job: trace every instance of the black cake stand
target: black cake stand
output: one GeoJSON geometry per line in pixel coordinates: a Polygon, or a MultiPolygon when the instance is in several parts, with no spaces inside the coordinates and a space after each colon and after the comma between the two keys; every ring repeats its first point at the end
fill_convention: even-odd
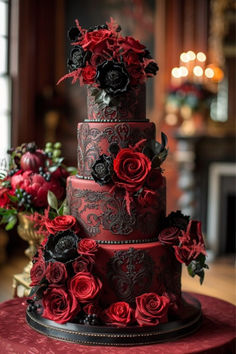
{"type": "Polygon", "coordinates": [[[116,327],[102,326],[95,326],[73,323],[59,324],[47,319],[43,318],[36,310],[34,311],[27,309],[26,314],[26,319],[28,323],[32,328],[40,333],[50,337],[64,341],[88,345],[130,346],[152,344],[162,342],[173,341],[193,333],[200,327],[202,320],[201,305],[199,301],[187,293],[183,293],[184,304],[182,314],[180,319],[172,321],[156,326],[139,327],[139,326],[116,327]]]}

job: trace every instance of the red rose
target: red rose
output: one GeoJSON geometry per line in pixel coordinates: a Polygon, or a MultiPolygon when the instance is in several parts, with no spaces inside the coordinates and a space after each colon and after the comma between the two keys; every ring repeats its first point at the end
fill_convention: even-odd
{"type": "Polygon", "coordinates": [[[82,273],[78,273],[70,280],[70,284],[69,286],[71,291],[74,295],[81,303],[85,303],[90,301],[95,298],[98,294],[102,287],[102,283],[101,283],[100,279],[94,277],[91,273],[85,272],[80,272],[82,273]]]}
{"type": "Polygon", "coordinates": [[[85,67],[84,67],[81,72],[82,73],[83,81],[84,84],[93,84],[95,79],[96,72],[96,68],[90,65],[89,65],[85,67]]]}
{"type": "Polygon", "coordinates": [[[155,191],[149,190],[144,188],[142,192],[139,194],[138,199],[139,204],[143,207],[150,207],[148,206],[156,207],[158,206],[157,193],[155,191]]]}
{"type": "Polygon", "coordinates": [[[161,170],[158,168],[154,168],[156,169],[152,169],[148,175],[146,181],[146,185],[151,188],[154,189],[158,189],[163,186],[164,182],[164,178],[161,173],[161,170]]]}
{"type": "Polygon", "coordinates": [[[117,186],[125,188],[126,190],[134,192],[139,190],[143,185],[148,174],[151,168],[151,161],[144,154],[140,152],[136,152],[129,148],[124,148],[119,151],[114,161],[114,170],[117,176],[118,180],[119,181],[115,181],[117,186]]]}
{"type": "Polygon", "coordinates": [[[135,317],[137,321],[140,326],[154,326],[160,323],[167,322],[167,314],[169,306],[170,301],[168,297],[164,296],[159,296],[154,293],[145,293],[140,296],[136,297],[136,306],[135,317]]]}
{"type": "Polygon", "coordinates": [[[204,241],[203,236],[201,230],[201,225],[200,221],[190,220],[186,230],[186,232],[182,231],[182,236],[179,237],[180,245],[178,246],[174,246],[175,252],[176,257],[179,262],[184,263],[188,266],[190,264],[192,260],[196,259],[199,255],[200,254],[206,254],[204,241]]]}
{"type": "Polygon", "coordinates": [[[177,227],[170,227],[163,229],[160,233],[158,237],[160,242],[163,244],[169,245],[171,246],[180,244],[179,243],[179,237],[182,233],[182,231],[177,227]]]}
{"type": "Polygon", "coordinates": [[[97,30],[89,32],[86,33],[82,42],[80,45],[82,45],[83,49],[89,50],[94,52],[94,49],[99,45],[101,49],[101,44],[104,43],[106,43],[106,41],[111,35],[110,31],[105,29],[100,29],[102,30],[97,30]]]}
{"type": "Polygon", "coordinates": [[[80,311],[80,307],[75,297],[71,292],[66,292],[65,288],[59,287],[55,288],[49,288],[43,297],[43,306],[44,308],[43,317],[62,324],[69,321],[80,311]]]}
{"type": "Polygon", "coordinates": [[[97,242],[91,239],[85,238],[81,240],[80,240],[78,244],[78,253],[86,255],[92,255],[97,251],[98,247],[97,242]]]}
{"type": "Polygon", "coordinates": [[[84,272],[91,272],[93,265],[95,261],[94,261],[93,257],[87,256],[89,257],[80,256],[73,262],[72,266],[75,273],[84,272]]]}
{"type": "Polygon", "coordinates": [[[40,282],[43,278],[45,274],[45,263],[44,261],[40,256],[35,263],[33,265],[30,272],[31,282],[30,286],[40,285],[39,284],[40,282]]]}
{"type": "Polygon", "coordinates": [[[133,37],[127,36],[127,37],[119,39],[119,43],[124,51],[128,51],[130,50],[136,53],[143,53],[145,48],[146,47],[139,42],[139,41],[134,39],[133,37]]]}
{"type": "Polygon", "coordinates": [[[118,327],[123,327],[127,326],[132,320],[134,311],[127,302],[117,302],[110,305],[109,309],[104,310],[104,311],[102,315],[103,321],[107,324],[111,324],[118,327]]]}
{"type": "Polygon", "coordinates": [[[61,167],[59,167],[50,175],[54,178],[58,178],[56,179],[61,178],[65,179],[69,176],[69,172],[64,168],[60,166],[61,167]]]}
{"type": "Polygon", "coordinates": [[[65,231],[69,229],[71,229],[76,225],[77,221],[74,216],[69,215],[65,215],[63,216],[58,216],[51,220],[49,219],[45,221],[45,225],[47,229],[50,234],[54,234],[60,231],[65,231]]]}
{"type": "Polygon", "coordinates": [[[50,282],[48,283],[57,284],[63,284],[67,278],[68,277],[66,268],[64,264],[60,262],[55,262],[53,263],[49,263],[46,270],[46,279],[50,282]]]}
{"type": "Polygon", "coordinates": [[[0,186],[0,207],[3,208],[7,208],[11,202],[10,197],[9,199],[9,195],[14,195],[14,191],[7,188],[1,188],[0,186]]]}
{"type": "Polygon", "coordinates": [[[101,311],[101,310],[97,304],[93,303],[89,303],[87,304],[83,307],[83,311],[88,315],[94,314],[99,315],[99,314],[101,311]]]}

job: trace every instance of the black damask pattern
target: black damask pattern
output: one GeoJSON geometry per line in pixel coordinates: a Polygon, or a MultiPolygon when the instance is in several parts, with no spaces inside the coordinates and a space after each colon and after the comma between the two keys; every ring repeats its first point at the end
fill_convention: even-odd
{"type": "Polygon", "coordinates": [[[136,250],[130,247],[128,251],[119,251],[115,252],[114,256],[109,261],[107,265],[107,276],[111,286],[119,299],[131,303],[135,303],[135,298],[145,292],[148,292],[151,287],[154,269],[154,263],[152,259],[148,253],[142,250],[136,250]]]}
{"type": "Polygon", "coordinates": [[[136,216],[134,208],[131,204],[131,212],[129,215],[126,209],[126,205],[122,193],[113,195],[107,192],[99,192],[88,190],[77,190],[72,192],[72,185],[69,181],[67,197],[70,212],[79,222],[82,226],[87,236],[94,236],[101,233],[103,229],[108,230],[113,234],[127,235],[134,231],[136,223],[136,216]]]}
{"type": "Polygon", "coordinates": [[[92,166],[102,153],[99,143],[103,139],[107,140],[108,144],[116,143],[121,147],[119,148],[124,148],[134,144],[142,139],[149,139],[154,138],[154,134],[153,127],[142,129],[135,128],[131,128],[128,123],[121,123],[114,126],[106,127],[103,131],[96,128],[90,128],[89,123],[84,123],[79,126],[77,133],[78,145],[78,174],[84,177],[91,178],[91,168],[92,166]]]}

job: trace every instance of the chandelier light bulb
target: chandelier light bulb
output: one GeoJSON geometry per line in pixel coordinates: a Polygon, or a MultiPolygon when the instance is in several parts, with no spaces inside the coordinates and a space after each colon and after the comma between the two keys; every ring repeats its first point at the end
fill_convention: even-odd
{"type": "Polygon", "coordinates": [[[203,70],[200,66],[196,66],[193,68],[193,72],[195,76],[200,77],[203,75],[203,70]]]}
{"type": "Polygon", "coordinates": [[[188,73],[188,69],[184,66],[181,66],[179,69],[179,71],[182,77],[187,77],[189,72],[188,73]]]}
{"type": "Polygon", "coordinates": [[[202,52],[198,52],[197,55],[197,60],[201,62],[205,62],[206,60],[206,55],[202,52]]]}
{"type": "Polygon", "coordinates": [[[180,78],[181,76],[180,68],[176,67],[172,69],[171,73],[174,78],[180,78]]]}
{"type": "Polygon", "coordinates": [[[187,53],[183,52],[180,56],[181,61],[185,63],[189,62],[190,58],[189,60],[189,55],[187,53]]]}
{"type": "Polygon", "coordinates": [[[212,68],[208,67],[209,68],[206,68],[205,72],[205,76],[210,79],[214,77],[214,70],[212,68]]]}
{"type": "Polygon", "coordinates": [[[187,54],[189,58],[190,62],[191,61],[195,60],[196,56],[196,54],[192,51],[188,51],[187,54]]]}

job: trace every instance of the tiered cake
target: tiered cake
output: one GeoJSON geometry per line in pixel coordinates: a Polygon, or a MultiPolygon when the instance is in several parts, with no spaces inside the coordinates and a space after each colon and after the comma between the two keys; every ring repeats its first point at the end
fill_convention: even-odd
{"type": "Polygon", "coordinates": [[[198,275],[203,279],[205,263],[205,250],[199,222],[190,220],[178,211],[166,216],[166,183],[161,166],[167,155],[165,134],[161,133],[161,143],[155,141],[155,125],[146,118],[145,79],[156,74],[158,66],[143,45],[131,37],[121,37],[119,26],[112,20],[109,24],[84,30],[76,21],[77,27],[71,29],[70,34],[74,46],[68,63],[71,70],[65,77],[73,77],[74,82],[79,80],[81,84],[88,84],[87,117],[84,122],[78,124],[78,174],[67,179],[67,201],[70,215],[58,216],[54,219],[44,221],[49,234],[35,258],[31,273],[33,290],[37,297],[31,301],[27,313],[27,321],[33,328],[50,336],[65,340],[88,344],[131,345],[150,343],[177,338],[192,332],[199,326],[201,314],[199,304],[193,299],[186,300],[181,293],[181,263],[188,264],[190,275],[198,275]]]}

